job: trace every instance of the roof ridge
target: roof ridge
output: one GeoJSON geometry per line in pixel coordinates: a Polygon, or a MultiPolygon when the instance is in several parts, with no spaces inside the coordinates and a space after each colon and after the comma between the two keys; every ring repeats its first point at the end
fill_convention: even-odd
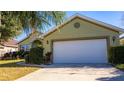
{"type": "Polygon", "coordinates": [[[40,31],[37,31],[30,33],[28,36],[17,42],[17,44],[23,41],[31,36],[32,34],[37,32],[41,34],[41,35],[45,33],[42,32],[40,31]]]}

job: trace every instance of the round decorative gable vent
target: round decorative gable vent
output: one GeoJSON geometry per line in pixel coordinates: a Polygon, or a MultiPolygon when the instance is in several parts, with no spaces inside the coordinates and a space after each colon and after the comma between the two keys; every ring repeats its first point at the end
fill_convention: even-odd
{"type": "Polygon", "coordinates": [[[74,23],[74,27],[77,28],[81,27],[80,26],[80,24],[81,23],[78,22],[74,23]]]}

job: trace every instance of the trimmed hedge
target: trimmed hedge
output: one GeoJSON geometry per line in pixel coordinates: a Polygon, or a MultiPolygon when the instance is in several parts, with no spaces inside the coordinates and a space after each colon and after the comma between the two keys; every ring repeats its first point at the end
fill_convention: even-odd
{"type": "Polygon", "coordinates": [[[26,61],[26,63],[33,64],[43,64],[43,48],[41,47],[34,47],[36,48],[31,48],[30,53],[29,51],[29,55],[27,55],[25,59],[26,61]]]}
{"type": "Polygon", "coordinates": [[[34,42],[33,40],[32,47],[33,48],[38,47],[42,47],[42,42],[39,40],[35,40],[34,42]]]}
{"type": "Polygon", "coordinates": [[[5,60],[10,59],[8,60],[12,59],[16,59],[20,58],[21,59],[25,58],[26,55],[29,54],[29,51],[20,50],[20,51],[9,52],[4,54],[5,55],[0,58],[3,60],[5,60]]]}
{"type": "Polygon", "coordinates": [[[124,46],[119,46],[115,47],[111,47],[109,53],[109,59],[111,63],[116,64],[122,64],[123,63],[124,65],[124,46]]]}

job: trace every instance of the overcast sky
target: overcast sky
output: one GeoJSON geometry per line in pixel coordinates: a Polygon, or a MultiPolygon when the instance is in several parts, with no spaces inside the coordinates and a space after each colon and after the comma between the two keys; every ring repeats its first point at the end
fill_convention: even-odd
{"type": "MultiPolygon", "coordinates": [[[[117,26],[121,28],[124,28],[124,24],[122,20],[123,19],[124,20],[123,16],[124,18],[124,12],[119,11],[121,12],[117,11],[119,12],[111,11],[81,11],[79,12],[75,11],[71,12],[73,11],[68,11],[67,13],[66,11],[66,16],[69,17],[77,13],[83,15],[87,16],[100,21],[107,23],[112,25],[117,26]]],[[[19,41],[25,38],[26,36],[24,33],[20,35],[15,39],[19,41]]]]}

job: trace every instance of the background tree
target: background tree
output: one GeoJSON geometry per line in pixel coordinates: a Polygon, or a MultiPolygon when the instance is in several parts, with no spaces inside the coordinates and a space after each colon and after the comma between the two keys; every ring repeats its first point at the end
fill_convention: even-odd
{"type": "Polygon", "coordinates": [[[14,37],[18,35],[19,34],[23,31],[29,34],[30,33],[36,31],[41,31],[45,29],[50,26],[55,25],[57,25],[63,22],[65,18],[65,12],[55,11],[15,11],[11,12],[7,11],[8,12],[1,12],[1,20],[0,18],[1,22],[0,31],[1,34],[0,41],[4,41],[14,37]]]}
{"type": "Polygon", "coordinates": [[[12,16],[14,19],[15,17],[18,22],[19,24],[20,22],[21,26],[26,33],[28,33],[36,31],[41,31],[49,27],[50,26],[54,25],[58,25],[58,24],[62,23],[65,18],[65,12],[55,11],[25,11],[21,12],[11,12],[12,14],[12,16]]]}
{"type": "Polygon", "coordinates": [[[21,31],[20,32],[21,27],[19,23],[17,23],[17,21],[12,18],[9,13],[10,12],[0,12],[0,42],[3,42],[14,37],[18,35],[21,31]]]}

